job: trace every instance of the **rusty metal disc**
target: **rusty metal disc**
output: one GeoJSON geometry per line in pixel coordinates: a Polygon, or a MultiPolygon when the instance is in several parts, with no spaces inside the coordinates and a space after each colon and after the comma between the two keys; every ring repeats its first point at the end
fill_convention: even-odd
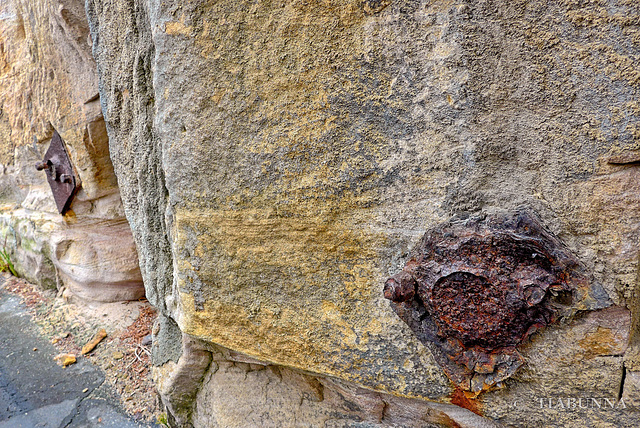
{"type": "Polygon", "coordinates": [[[428,230],[410,255],[403,270],[386,281],[383,293],[398,315],[430,349],[450,379],[464,390],[476,393],[493,388],[515,372],[525,361],[516,348],[535,332],[569,312],[577,297],[586,295],[589,282],[580,263],[558,239],[542,227],[537,217],[524,211],[511,214],[473,217],[463,220],[445,223],[428,230]]]}

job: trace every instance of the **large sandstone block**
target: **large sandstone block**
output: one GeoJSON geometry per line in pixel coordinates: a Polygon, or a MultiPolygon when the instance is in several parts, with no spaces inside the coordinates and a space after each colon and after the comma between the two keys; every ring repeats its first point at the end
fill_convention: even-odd
{"type": "MultiPolygon", "coordinates": [[[[636,2],[446,1],[189,1],[173,4],[151,1],[87,0],[87,8],[101,82],[100,89],[114,166],[139,252],[148,296],[188,337],[216,344],[260,361],[348,381],[357,386],[402,397],[459,404],[498,420],[526,426],[539,391],[565,399],[581,395],[618,400],[624,377],[624,356],[638,316],[634,303],[640,227],[638,143],[640,125],[637,28],[640,8],[636,2]],[[385,279],[401,270],[424,231],[453,218],[514,211],[523,207],[538,215],[542,224],[567,247],[583,267],[597,304],[582,309],[594,310],[537,333],[520,349],[526,365],[498,391],[487,392],[474,400],[454,388],[430,352],[390,308],[382,293],[385,279]],[[563,337],[562,348],[548,347],[563,337]]],[[[635,410],[594,415],[570,408],[570,414],[538,411],[556,423],[605,424],[637,417],[635,410]]],[[[217,400],[212,376],[198,398],[196,417],[206,421],[206,400],[217,400]]],[[[236,371],[227,367],[218,375],[228,384],[236,371]]]]}

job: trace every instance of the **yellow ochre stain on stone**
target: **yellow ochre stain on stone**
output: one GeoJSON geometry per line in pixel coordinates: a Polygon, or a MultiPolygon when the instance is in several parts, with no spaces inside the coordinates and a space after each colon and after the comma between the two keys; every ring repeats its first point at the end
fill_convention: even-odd
{"type": "Polygon", "coordinates": [[[585,356],[591,357],[613,355],[623,355],[626,345],[620,336],[616,335],[612,329],[599,326],[595,330],[585,335],[578,343],[585,351],[585,356]]]}
{"type": "MultiPolygon", "coordinates": [[[[374,263],[375,249],[384,237],[377,233],[353,224],[350,216],[326,217],[303,211],[296,217],[277,217],[272,210],[203,210],[177,211],[175,219],[176,251],[190,247],[193,257],[199,258],[199,270],[193,273],[191,263],[178,263],[179,310],[177,320],[183,332],[267,361],[352,379],[360,383],[366,378],[355,369],[369,364],[370,339],[380,334],[381,326],[370,306],[381,289],[380,274],[374,263]],[[203,301],[197,303],[194,297],[194,283],[203,280],[207,293],[203,301]],[[336,284],[331,287],[325,285],[327,277],[336,284]],[[343,367],[351,367],[352,376],[343,367]],[[339,348],[342,352],[330,352],[339,348]]],[[[381,388],[403,389],[400,375],[379,384],[375,378],[368,380],[381,388]]]]}
{"type": "Polygon", "coordinates": [[[185,25],[183,20],[179,21],[167,22],[165,24],[165,32],[170,35],[176,35],[191,36],[194,29],[190,26],[185,25]]]}

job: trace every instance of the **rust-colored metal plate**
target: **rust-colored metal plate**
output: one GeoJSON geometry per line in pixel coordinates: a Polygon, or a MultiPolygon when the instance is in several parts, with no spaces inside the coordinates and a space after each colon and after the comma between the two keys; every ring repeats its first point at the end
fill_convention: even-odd
{"type": "Polygon", "coordinates": [[[50,186],[59,212],[63,215],[69,208],[77,189],[76,178],[73,168],[64,143],[57,131],[55,130],[49,147],[45,155],[43,161],[36,164],[36,170],[45,170],[48,182],[50,186]]]}
{"type": "Polygon", "coordinates": [[[581,265],[566,247],[555,237],[541,226],[537,218],[525,212],[512,214],[477,217],[443,224],[428,231],[412,252],[403,270],[386,281],[383,293],[398,315],[430,350],[449,378],[462,389],[475,394],[499,386],[525,362],[516,348],[536,331],[575,310],[577,300],[583,300],[588,293],[590,283],[581,265]]]}

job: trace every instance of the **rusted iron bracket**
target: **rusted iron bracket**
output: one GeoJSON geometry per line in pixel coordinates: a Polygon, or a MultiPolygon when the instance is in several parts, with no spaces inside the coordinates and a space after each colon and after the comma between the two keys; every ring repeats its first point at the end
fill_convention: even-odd
{"type": "Polygon", "coordinates": [[[476,217],[461,221],[446,223],[428,230],[411,254],[403,270],[386,281],[383,293],[398,315],[430,350],[449,378],[465,391],[475,394],[498,387],[525,362],[516,348],[537,330],[576,310],[576,302],[587,296],[590,283],[582,266],[565,246],[554,236],[543,228],[536,217],[523,211],[513,214],[476,217]]]}
{"type": "Polygon", "coordinates": [[[35,166],[37,170],[45,170],[48,182],[50,186],[59,212],[63,214],[68,210],[75,194],[77,190],[77,182],[73,167],[63,141],[58,133],[55,129],[50,145],[42,161],[37,163],[35,166]]]}

